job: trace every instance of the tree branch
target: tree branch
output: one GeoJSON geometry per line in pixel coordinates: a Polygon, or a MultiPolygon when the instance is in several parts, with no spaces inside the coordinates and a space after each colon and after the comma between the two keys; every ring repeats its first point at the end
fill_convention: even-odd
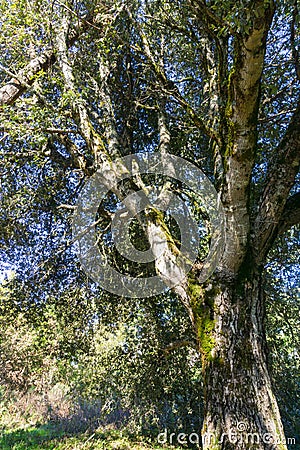
{"type": "Polygon", "coordinates": [[[54,63],[56,59],[52,49],[47,51],[46,51],[40,56],[30,61],[28,65],[23,69],[14,77],[11,78],[7,84],[0,89],[0,106],[13,104],[28,88],[33,85],[37,75],[42,71],[48,70],[50,66],[54,63]]]}
{"type": "Polygon", "coordinates": [[[281,218],[279,222],[277,235],[281,235],[295,225],[300,224],[300,192],[299,192],[288,198],[282,213],[281,218]]]}
{"type": "MultiPolygon", "coordinates": [[[[46,71],[56,62],[57,57],[52,47],[36,58],[32,60],[21,70],[6,83],[0,90],[0,107],[6,105],[12,105],[23,93],[27,91],[29,87],[33,85],[38,74],[42,71],[46,71]]],[[[80,25],[76,30],[71,31],[67,41],[67,46],[69,49],[88,28],[98,26],[104,15],[101,13],[97,13],[93,15],[89,15],[89,14],[82,18],[78,17],[80,25]]]]}
{"type": "Polygon", "coordinates": [[[67,39],[69,28],[70,18],[66,16],[61,19],[61,23],[59,28],[57,31],[56,41],[57,47],[57,57],[65,82],[66,89],[71,95],[70,105],[72,110],[72,115],[75,122],[81,135],[85,141],[93,156],[96,164],[97,164],[99,158],[110,161],[110,157],[107,152],[101,137],[94,128],[90,120],[88,113],[88,108],[78,92],[76,86],[76,81],[74,76],[72,67],[69,60],[67,52],[68,48],[68,43],[67,39]]]}
{"type": "MultiPolygon", "coordinates": [[[[295,181],[295,179],[300,167],[300,98],[299,98],[297,107],[292,117],[287,130],[283,138],[274,153],[274,160],[270,167],[267,177],[264,190],[261,196],[259,210],[254,223],[253,243],[255,255],[258,263],[263,261],[271,247],[281,226],[278,225],[283,216],[287,219],[285,211],[291,206],[291,200],[287,200],[290,191],[295,181]]],[[[283,225],[283,232],[286,226],[283,225]]]]}
{"type": "Polygon", "coordinates": [[[297,38],[296,23],[297,17],[299,13],[298,5],[298,1],[294,0],[294,4],[293,11],[291,26],[291,38],[292,52],[297,79],[300,81],[300,66],[299,53],[299,49],[297,48],[296,39],[297,38]]]}
{"type": "MultiPolygon", "coordinates": [[[[77,134],[78,136],[79,132],[75,129],[71,129],[49,128],[41,128],[40,131],[51,134],[67,135],[71,134],[72,135],[77,134]]],[[[10,130],[11,131],[9,128],[5,127],[0,127],[0,132],[9,134],[10,130]]],[[[33,131],[37,131],[37,128],[31,127],[29,127],[28,130],[33,131]]]]}
{"type": "Polygon", "coordinates": [[[102,112],[103,116],[102,125],[104,125],[106,141],[109,154],[113,157],[118,157],[122,152],[120,142],[120,138],[119,134],[117,130],[117,126],[112,101],[112,97],[109,86],[108,81],[110,73],[110,68],[108,62],[103,60],[103,57],[99,51],[98,59],[99,57],[99,72],[100,80],[101,87],[93,77],[91,77],[94,85],[97,98],[102,106],[102,112]]]}
{"type": "Polygon", "coordinates": [[[253,3],[252,20],[252,28],[234,41],[234,60],[228,81],[228,98],[226,112],[226,117],[228,133],[226,152],[223,156],[224,176],[222,195],[222,200],[225,208],[227,225],[226,244],[222,265],[233,273],[238,269],[247,251],[248,239],[250,228],[250,221],[249,198],[251,176],[255,158],[257,142],[258,110],[260,95],[261,74],[263,70],[267,36],[272,21],[274,10],[274,6],[272,2],[267,6],[263,1],[259,0],[253,3]]]}
{"type": "MultiPolygon", "coordinates": [[[[198,128],[202,130],[206,135],[215,141],[220,145],[221,144],[220,139],[216,131],[207,125],[207,121],[202,118],[199,115],[186,99],[183,97],[175,83],[168,79],[164,66],[161,62],[156,62],[153,52],[151,50],[150,45],[148,39],[141,26],[137,21],[136,24],[142,43],[144,53],[148,60],[150,65],[158,80],[161,86],[163,94],[173,98],[183,108],[190,118],[198,128]]],[[[131,20],[134,21],[131,13],[128,9],[127,12],[131,20]]]]}
{"type": "Polygon", "coordinates": [[[76,144],[66,135],[62,135],[58,134],[52,139],[65,147],[70,156],[72,167],[78,169],[82,170],[85,174],[89,176],[93,174],[95,170],[93,166],[86,156],[80,152],[76,144]]]}
{"type": "Polygon", "coordinates": [[[199,0],[189,0],[188,3],[190,3],[192,7],[196,10],[198,18],[199,17],[205,17],[208,23],[209,23],[215,27],[220,29],[224,29],[226,27],[229,33],[233,36],[237,36],[238,34],[234,28],[230,25],[230,23],[223,18],[219,17],[207,6],[205,1],[199,0]]]}

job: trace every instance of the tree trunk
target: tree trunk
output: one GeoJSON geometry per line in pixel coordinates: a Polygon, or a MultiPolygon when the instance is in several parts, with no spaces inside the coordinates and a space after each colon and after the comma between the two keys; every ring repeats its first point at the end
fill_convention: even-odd
{"type": "MultiPolygon", "coordinates": [[[[267,366],[266,344],[264,332],[264,301],[261,277],[258,270],[253,270],[251,260],[244,261],[244,267],[234,280],[221,276],[212,283],[207,282],[203,287],[199,286],[197,297],[192,301],[193,305],[197,335],[202,356],[203,366],[205,416],[202,432],[203,448],[208,450],[227,449],[287,449],[279,411],[272,389],[267,366]]],[[[194,284],[193,293],[197,292],[194,284]]]]}

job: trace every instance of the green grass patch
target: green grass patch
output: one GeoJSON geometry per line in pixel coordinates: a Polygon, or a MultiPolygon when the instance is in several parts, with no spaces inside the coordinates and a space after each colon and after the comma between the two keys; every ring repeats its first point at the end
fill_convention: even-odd
{"type": "Polygon", "coordinates": [[[80,449],[89,450],[93,449],[100,450],[177,450],[175,446],[161,446],[149,443],[142,439],[131,438],[120,431],[113,429],[102,429],[92,432],[87,432],[72,436],[68,436],[58,428],[53,425],[46,425],[35,427],[22,428],[14,430],[3,431],[0,440],[0,450],[54,450],[78,450],[80,449]]]}

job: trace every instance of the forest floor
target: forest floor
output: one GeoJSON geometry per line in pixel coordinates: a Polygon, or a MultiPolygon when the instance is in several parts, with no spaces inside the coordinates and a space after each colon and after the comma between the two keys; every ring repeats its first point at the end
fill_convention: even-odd
{"type": "Polygon", "coordinates": [[[111,429],[101,429],[91,432],[86,432],[77,434],[67,435],[53,424],[46,424],[48,425],[32,426],[9,430],[2,431],[0,438],[0,450],[7,450],[80,450],[78,449],[87,450],[157,450],[179,450],[178,447],[149,444],[145,439],[133,439],[117,430],[111,429]]]}

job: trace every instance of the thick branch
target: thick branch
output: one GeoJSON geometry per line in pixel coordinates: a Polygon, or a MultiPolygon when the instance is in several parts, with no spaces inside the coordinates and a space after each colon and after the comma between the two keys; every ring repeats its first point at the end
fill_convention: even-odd
{"type": "Polygon", "coordinates": [[[267,6],[262,0],[254,3],[252,29],[234,41],[235,55],[233,66],[229,76],[228,91],[228,101],[226,115],[228,131],[228,138],[226,152],[223,156],[225,173],[223,185],[222,198],[225,207],[227,224],[226,247],[224,254],[223,265],[233,273],[237,271],[246,253],[250,227],[249,212],[249,191],[252,169],[254,164],[257,140],[258,107],[260,98],[260,82],[263,69],[267,35],[274,12],[272,3],[267,6]]]}
{"type": "Polygon", "coordinates": [[[297,0],[294,0],[294,4],[291,27],[291,35],[292,53],[294,61],[296,75],[298,80],[300,81],[300,65],[299,50],[296,43],[297,35],[296,27],[296,23],[297,17],[299,13],[298,4],[297,0]]]}
{"type": "Polygon", "coordinates": [[[58,135],[52,139],[56,141],[65,147],[70,156],[72,167],[78,169],[82,170],[85,174],[89,176],[93,174],[95,170],[90,161],[86,157],[86,156],[82,154],[77,146],[68,136],[64,135],[58,135]]]}
{"type": "MultiPolygon", "coordinates": [[[[158,118],[159,142],[159,150],[161,154],[161,159],[165,169],[165,173],[168,173],[169,177],[173,176],[176,180],[176,172],[173,164],[165,164],[165,157],[170,151],[170,147],[171,137],[169,129],[168,129],[166,113],[166,100],[167,99],[163,98],[158,100],[159,105],[158,118]]],[[[169,204],[172,197],[172,184],[170,180],[165,182],[157,199],[156,204],[158,208],[163,210],[167,210],[169,204]]]]}
{"type": "Polygon", "coordinates": [[[300,191],[289,198],[288,199],[285,205],[278,228],[278,235],[280,235],[291,228],[291,227],[295,225],[300,224],[300,191]]]}
{"type": "Polygon", "coordinates": [[[101,54],[99,54],[99,73],[101,80],[101,86],[94,80],[95,87],[96,93],[100,102],[102,106],[102,112],[104,120],[103,122],[108,149],[110,156],[120,156],[120,151],[122,152],[119,133],[117,131],[117,126],[112,101],[112,97],[108,83],[108,79],[110,74],[110,69],[108,64],[103,59],[101,54]]]}
{"type": "Polygon", "coordinates": [[[33,84],[35,80],[37,75],[42,71],[48,70],[50,66],[54,63],[56,59],[52,50],[44,51],[44,54],[34,59],[23,69],[17,74],[16,78],[11,78],[9,82],[4,86],[0,90],[0,105],[10,105],[14,103],[27,89],[27,88],[33,84]]]}
{"type": "MultiPolygon", "coordinates": [[[[58,61],[63,74],[66,86],[72,97],[71,104],[73,117],[83,138],[93,154],[96,161],[100,161],[106,164],[106,180],[103,179],[103,183],[109,187],[123,202],[131,213],[135,216],[139,213],[134,197],[128,196],[124,198],[124,194],[118,184],[119,181],[123,179],[126,173],[130,175],[127,168],[121,163],[114,167],[111,163],[111,156],[118,156],[118,135],[115,122],[113,107],[111,103],[109,88],[107,81],[109,73],[109,67],[100,60],[99,69],[102,85],[99,89],[98,94],[100,98],[106,104],[103,108],[103,113],[106,123],[106,130],[108,143],[106,148],[100,136],[94,128],[89,118],[87,106],[76,90],[76,82],[70,62],[67,53],[66,37],[68,32],[69,22],[68,16],[62,18],[60,28],[57,32],[58,61]]],[[[167,285],[174,283],[174,278],[181,280],[185,278],[184,266],[181,260],[185,261],[183,256],[178,249],[170,232],[163,219],[160,211],[152,207],[146,195],[144,201],[145,217],[144,222],[152,252],[156,258],[155,261],[156,271],[167,285]]],[[[132,185],[138,191],[142,186],[132,185]]],[[[142,196],[139,200],[143,201],[142,196]]]]}
{"type": "Polygon", "coordinates": [[[256,258],[258,262],[262,262],[266,256],[280,228],[278,225],[286,210],[285,208],[289,208],[291,200],[287,200],[290,191],[293,185],[300,166],[300,98],[297,107],[297,108],[291,120],[288,128],[283,138],[275,152],[275,160],[270,166],[269,172],[263,193],[261,197],[259,211],[254,224],[253,244],[256,258]]]}
{"type": "Polygon", "coordinates": [[[90,120],[87,107],[77,90],[76,85],[76,81],[74,76],[72,67],[69,60],[67,52],[68,45],[67,38],[70,20],[66,15],[61,21],[61,25],[57,32],[57,57],[65,82],[66,88],[70,93],[72,98],[71,101],[72,115],[80,133],[92,153],[92,154],[97,164],[98,158],[110,161],[110,157],[107,153],[103,141],[100,136],[95,130],[90,120]]]}
{"type": "MultiPolygon", "coordinates": [[[[39,131],[41,131],[45,133],[57,135],[70,135],[68,134],[74,135],[79,134],[77,130],[76,129],[72,129],[50,128],[43,128],[39,131]]],[[[0,132],[10,134],[8,133],[12,130],[8,129],[10,128],[0,127],[0,132]]],[[[36,128],[32,127],[26,128],[31,131],[36,131],[36,128]]]]}
{"type": "MultiPolygon", "coordinates": [[[[52,48],[51,48],[36,58],[30,61],[25,67],[16,74],[16,77],[12,77],[0,90],[0,106],[11,105],[28,89],[28,87],[33,85],[38,74],[42,71],[46,71],[56,62],[57,58],[55,53],[52,48]]],[[[102,14],[95,14],[95,16],[91,16],[89,15],[83,18],[77,18],[81,21],[78,29],[72,31],[67,40],[67,48],[71,47],[86,30],[90,27],[99,24],[103,16],[102,14]]]]}

